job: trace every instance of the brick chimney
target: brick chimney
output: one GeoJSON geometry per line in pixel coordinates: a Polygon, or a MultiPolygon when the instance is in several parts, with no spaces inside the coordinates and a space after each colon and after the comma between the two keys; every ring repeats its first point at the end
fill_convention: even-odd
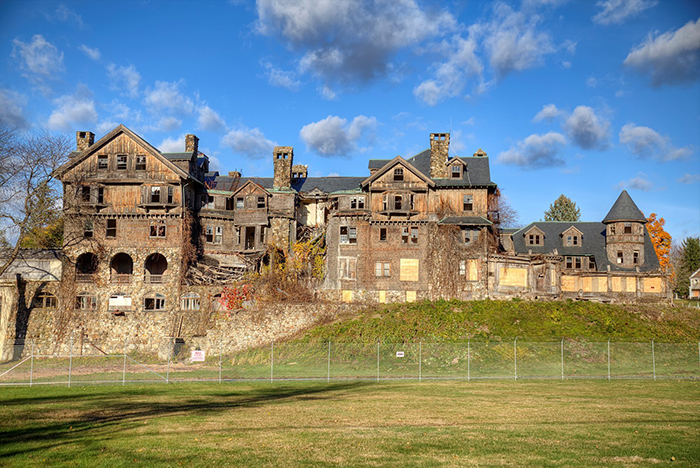
{"type": "Polygon", "coordinates": [[[76,134],[76,139],[77,151],[81,152],[84,151],[94,144],[94,140],[95,134],[91,132],[82,131],[78,131],[76,134]]]}
{"type": "Polygon", "coordinates": [[[193,134],[188,134],[186,135],[185,144],[185,152],[191,152],[198,153],[198,145],[199,139],[193,134]]]}
{"type": "Polygon", "coordinates": [[[274,148],[273,152],[274,174],[274,182],[273,187],[276,189],[291,189],[291,175],[293,163],[293,147],[283,146],[279,146],[274,148]]]}
{"type": "Polygon", "coordinates": [[[430,177],[434,179],[447,178],[447,169],[446,164],[449,154],[449,149],[450,133],[431,133],[430,138],[430,177]]]}

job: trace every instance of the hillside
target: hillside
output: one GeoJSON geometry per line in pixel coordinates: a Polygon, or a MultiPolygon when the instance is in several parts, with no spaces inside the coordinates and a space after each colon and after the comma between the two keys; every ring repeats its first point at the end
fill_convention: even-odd
{"type": "Polygon", "coordinates": [[[503,340],[517,337],[522,340],[543,341],[555,341],[563,338],[582,339],[592,341],[650,341],[654,339],[661,342],[696,342],[700,340],[700,311],[683,307],[624,305],[614,305],[569,301],[563,302],[487,301],[444,301],[397,304],[365,309],[357,315],[312,329],[299,341],[310,342],[324,342],[330,339],[337,342],[399,342],[434,341],[448,342],[465,341],[469,338],[480,340],[503,340]]]}

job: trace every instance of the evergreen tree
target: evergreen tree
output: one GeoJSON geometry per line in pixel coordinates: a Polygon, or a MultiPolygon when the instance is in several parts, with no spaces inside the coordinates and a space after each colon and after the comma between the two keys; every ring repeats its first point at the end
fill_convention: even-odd
{"type": "Polygon", "coordinates": [[[690,275],[700,268],[700,237],[689,237],[684,239],[681,245],[682,258],[681,259],[680,271],[676,272],[677,279],[675,291],[678,296],[687,298],[689,291],[690,280],[689,282],[690,275]]]}
{"type": "Polygon", "coordinates": [[[549,210],[544,212],[544,221],[569,221],[574,222],[580,220],[580,210],[572,200],[562,194],[560,197],[555,200],[553,204],[550,204],[549,210]]]}

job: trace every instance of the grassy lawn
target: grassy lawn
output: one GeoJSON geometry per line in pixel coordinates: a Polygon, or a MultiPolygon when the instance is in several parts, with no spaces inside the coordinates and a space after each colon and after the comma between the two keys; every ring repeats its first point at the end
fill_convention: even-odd
{"type": "Polygon", "coordinates": [[[499,465],[522,466],[700,466],[700,381],[585,381],[482,381],[372,382],[354,381],[329,383],[307,382],[266,383],[262,382],[117,386],[0,388],[0,466],[213,466],[484,466],[499,465]]]}

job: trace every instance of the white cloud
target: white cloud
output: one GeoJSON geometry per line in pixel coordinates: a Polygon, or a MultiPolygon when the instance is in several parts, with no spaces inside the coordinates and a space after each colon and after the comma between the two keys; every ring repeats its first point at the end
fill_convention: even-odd
{"type": "Polygon", "coordinates": [[[322,97],[326,100],[335,100],[337,96],[335,92],[327,85],[325,85],[319,89],[322,97]]]}
{"type": "Polygon", "coordinates": [[[109,120],[107,121],[103,121],[98,123],[96,128],[99,135],[100,134],[105,134],[109,132],[119,125],[119,123],[114,121],[109,120]]]}
{"type": "Polygon", "coordinates": [[[262,34],[281,37],[292,49],[301,51],[303,55],[300,65],[301,71],[307,71],[320,77],[325,81],[340,82],[366,81],[386,74],[392,69],[392,58],[401,50],[419,43],[426,39],[453,29],[456,23],[452,15],[437,8],[427,12],[414,0],[372,1],[340,0],[259,0],[257,4],[258,20],[258,31],[262,34]]]}
{"type": "Polygon", "coordinates": [[[586,86],[592,88],[596,88],[598,82],[596,78],[591,76],[586,81],[586,86]]]}
{"type": "Polygon", "coordinates": [[[24,130],[29,128],[29,124],[25,115],[23,107],[27,102],[26,97],[9,89],[0,88],[0,121],[13,127],[24,130]]]}
{"type": "Polygon", "coordinates": [[[550,104],[543,106],[542,110],[536,114],[534,118],[533,117],[533,122],[537,122],[544,121],[548,123],[552,121],[559,116],[563,114],[563,111],[559,109],[553,104],[550,104]]]}
{"type": "Polygon", "coordinates": [[[652,86],[683,84],[698,80],[700,76],[700,17],[696,22],[691,21],[675,31],[670,31],[655,37],[650,34],[645,41],[634,48],[628,55],[623,63],[641,74],[650,74],[652,86]]]}
{"type": "Polygon", "coordinates": [[[591,18],[594,23],[605,25],[616,24],[620,24],[624,22],[629,18],[645,10],[654,6],[658,3],[656,0],[607,0],[597,2],[597,6],[603,9],[591,18]]]}
{"type": "Polygon", "coordinates": [[[53,13],[45,13],[45,17],[50,21],[55,20],[65,22],[71,22],[81,29],[84,27],[84,24],[81,16],[74,11],[70,9],[64,4],[60,3],[56,9],[53,13]]]}
{"type": "Polygon", "coordinates": [[[574,111],[566,120],[563,126],[568,136],[575,144],[583,149],[597,149],[601,150],[606,149],[609,145],[609,122],[596,115],[593,109],[587,106],[577,106],[574,111]]]}
{"type": "Polygon", "coordinates": [[[25,77],[34,82],[49,78],[54,79],[56,75],[64,71],[63,54],[54,45],[49,43],[42,35],[38,34],[33,36],[31,42],[25,43],[17,38],[13,39],[13,50],[11,54],[12,57],[20,60],[20,68],[26,72],[25,77]]]}
{"type": "Polygon", "coordinates": [[[680,183],[687,184],[700,183],[700,174],[692,174],[686,173],[686,174],[678,179],[679,184],[680,183]]]}
{"type": "Polygon", "coordinates": [[[528,169],[538,169],[551,167],[564,166],[564,160],[559,155],[566,143],[566,138],[562,134],[554,132],[550,132],[543,135],[534,134],[529,136],[512,147],[508,150],[499,154],[497,158],[498,162],[503,164],[519,166],[528,169]]]}
{"type": "Polygon", "coordinates": [[[242,126],[231,130],[222,138],[221,142],[232,149],[236,153],[242,154],[252,159],[263,159],[272,155],[273,148],[278,144],[266,138],[263,132],[257,128],[249,128],[242,126]]]}
{"type": "Polygon", "coordinates": [[[324,157],[348,157],[353,152],[358,150],[358,146],[361,140],[372,140],[373,132],[377,125],[376,117],[368,117],[361,115],[356,117],[349,123],[346,119],[335,116],[329,116],[322,120],[305,125],[300,132],[300,136],[306,144],[308,149],[313,151],[324,157]]]}
{"type": "Polygon", "coordinates": [[[97,48],[91,48],[84,44],[82,44],[77,48],[86,54],[89,58],[96,61],[100,59],[101,55],[100,50],[97,48]]]}
{"type": "Polygon", "coordinates": [[[173,153],[184,152],[185,146],[185,135],[183,134],[178,137],[169,137],[164,139],[157,147],[162,153],[173,153]]]}
{"type": "Polygon", "coordinates": [[[301,85],[300,81],[296,79],[296,73],[293,71],[286,71],[276,67],[271,62],[262,63],[266,70],[265,75],[267,78],[270,85],[287,89],[291,91],[297,91],[301,85]]]}
{"type": "Polygon", "coordinates": [[[65,95],[58,98],[52,102],[57,106],[50,116],[47,123],[48,128],[52,130],[68,131],[75,130],[78,126],[92,125],[97,121],[98,115],[95,108],[95,104],[90,91],[85,85],[80,84],[77,88],[76,93],[72,95],[65,95]]]}
{"type": "Polygon", "coordinates": [[[169,116],[171,117],[164,117],[159,120],[157,124],[153,129],[153,130],[170,132],[176,130],[180,128],[182,124],[182,120],[175,117],[169,116]]]}
{"type": "Polygon", "coordinates": [[[154,88],[148,88],[144,94],[144,103],[150,112],[157,114],[165,112],[171,112],[177,115],[190,114],[194,108],[194,104],[192,100],[182,94],[179,88],[183,81],[170,82],[156,81],[154,88]]]}
{"type": "Polygon", "coordinates": [[[619,134],[620,142],[628,147],[633,154],[640,158],[651,158],[663,161],[668,161],[680,159],[685,159],[693,154],[694,150],[692,146],[688,146],[681,148],[677,148],[672,145],[669,138],[661,135],[649,127],[640,126],[630,123],[623,126],[619,134]]]}
{"type": "Polygon", "coordinates": [[[140,74],[136,69],[134,65],[127,67],[122,66],[118,67],[115,64],[111,63],[106,67],[110,81],[110,88],[113,90],[121,91],[130,97],[134,98],[138,96],[139,92],[138,90],[141,78],[140,74]]]}
{"type": "Polygon", "coordinates": [[[621,181],[618,185],[618,189],[633,189],[642,191],[647,192],[651,191],[653,187],[653,183],[648,180],[646,174],[640,173],[638,176],[633,178],[628,181],[621,181]]]}
{"type": "Polygon", "coordinates": [[[198,107],[198,110],[197,128],[207,131],[220,132],[224,132],[226,125],[224,119],[215,111],[206,105],[198,107]]]}

